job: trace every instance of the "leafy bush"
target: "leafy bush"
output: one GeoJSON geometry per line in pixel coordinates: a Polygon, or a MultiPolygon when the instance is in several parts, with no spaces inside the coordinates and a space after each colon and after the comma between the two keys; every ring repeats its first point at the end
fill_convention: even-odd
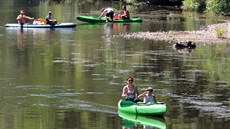
{"type": "MultiPolygon", "coordinates": [[[[181,6],[182,4],[182,0],[136,0],[137,2],[141,2],[146,3],[152,5],[159,5],[174,6],[181,6]]],[[[125,0],[128,2],[129,1],[133,1],[131,0],[125,0]]]]}
{"type": "Polygon", "coordinates": [[[226,38],[227,36],[227,29],[226,29],[223,27],[216,27],[215,30],[216,36],[219,38],[226,38]]]}
{"type": "Polygon", "coordinates": [[[183,10],[196,11],[203,11],[205,8],[205,0],[184,0],[183,3],[183,7],[182,5],[183,10]]]}
{"type": "Polygon", "coordinates": [[[208,12],[219,15],[228,15],[230,12],[230,1],[228,0],[207,0],[207,3],[206,12],[208,12]]]}

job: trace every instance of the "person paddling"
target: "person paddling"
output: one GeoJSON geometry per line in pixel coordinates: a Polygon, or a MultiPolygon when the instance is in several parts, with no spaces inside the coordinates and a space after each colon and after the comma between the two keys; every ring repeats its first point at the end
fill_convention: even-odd
{"type": "Polygon", "coordinates": [[[133,85],[133,79],[130,75],[130,77],[128,77],[126,81],[127,85],[123,87],[122,96],[122,97],[126,97],[126,100],[131,101],[133,101],[134,103],[136,96],[137,98],[139,94],[138,89],[137,87],[133,85]]]}

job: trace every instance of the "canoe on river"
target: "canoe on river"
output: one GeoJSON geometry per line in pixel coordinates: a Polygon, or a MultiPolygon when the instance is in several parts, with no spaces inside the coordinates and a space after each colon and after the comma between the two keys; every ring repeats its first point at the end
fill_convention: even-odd
{"type": "Polygon", "coordinates": [[[166,123],[163,117],[150,117],[144,116],[133,114],[126,113],[120,112],[118,112],[118,114],[122,119],[122,126],[128,127],[132,126],[136,124],[140,124],[145,126],[149,126],[153,128],[164,129],[166,129],[166,123]]]}
{"type": "MultiPolygon", "coordinates": [[[[106,18],[104,17],[99,18],[98,16],[77,16],[76,19],[78,19],[80,21],[93,23],[97,23],[106,22],[106,18]]],[[[141,18],[137,17],[133,17],[129,19],[121,19],[123,18],[118,19],[114,19],[113,23],[114,22],[142,22],[143,20],[141,18]]]]}
{"type": "Polygon", "coordinates": [[[161,116],[165,114],[166,112],[166,108],[167,110],[166,104],[158,102],[157,103],[149,104],[139,103],[135,103],[131,101],[120,100],[118,103],[118,110],[121,112],[136,114],[141,115],[152,115],[161,116]]]}
{"type": "MultiPolygon", "coordinates": [[[[23,28],[72,28],[76,27],[76,23],[58,23],[54,25],[44,24],[25,24],[24,23],[23,28]]],[[[8,23],[4,25],[6,26],[4,27],[20,27],[22,26],[16,23],[8,23]]]]}

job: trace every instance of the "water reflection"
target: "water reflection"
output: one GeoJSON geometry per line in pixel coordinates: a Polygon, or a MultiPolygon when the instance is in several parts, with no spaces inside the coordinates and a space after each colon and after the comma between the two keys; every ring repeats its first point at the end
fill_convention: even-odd
{"type": "Polygon", "coordinates": [[[23,49],[24,47],[24,35],[23,28],[22,30],[21,28],[17,30],[17,43],[18,49],[23,49]]]}
{"type": "Polygon", "coordinates": [[[106,23],[104,26],[104,30],[103,30],[105,42],[110,43],[112,42],[112,38],[116,37],[115,36],[115,35],[128,33],[129,32],[134,32],[138,30],[141,24],[142,23],[106,23]]]}
{"type": "Polygon", "coordinates": [[[105,42],[110,43],[112,42],[113,35],[112,31],[113,31],[114,24],[112,23],[106,23],[104,28],[104,32],[105,36],[104,35],[105,42]]]}
{"type": "Polygon", "coordinates": [[[120,117],[122,118],[122,129],[141,129],[139,128],[144,129],[156,129],[154,128],[161,129],[166,129],[166,123],[164,117],[145,116],[138,115],[134,114],[130,114],[121,112],[118,112],[120,117]]]}
{"type": "Polygon", "coordinates": [[[35,46],[39,45],[39,42],[42,42],[42,40],[47,39],[52,39],[52,38],[54,34],[55,30],[49,29],[29,29],[13,28],[6,28],[6,31],[9,38],[11,38],[16,37],[13,35],[16,35],[17,39],[16,38],[17,44],[17,46],[19,50],[21,50],[25,49],[25,47],[31,44],[33,44],[35,46]]]}
{"type": "Polygon", "coordinates": [[[67,35],[71,36],[76,29],[74,28],[65,28],[67,29],[59,28],[35,28],[37,29],[29,28],[22,28],[24,29],[18,28],[5,28],[9,41],[11,38],[11,41],[15,37],[16,37],[17,45],[18,49],[22,50],[26,48],[25,47],[31,44],[32,44],[35,46],[40,46],[43,42],[48,41],[50,42],[48,43],[54,43],[58,35],[63,35],[63,36],[67,35]]]}
{"type": "Polygon", "coordinates": [[[173,49],[179,53],[184,54],[193,52],[195,49],[193,48],[176,48],[173,44],[173,49]]]}
{"type": "MultiPolygon", "coordinates": [[[[157,97],[169,105],[166,118],[167,122],[171,128],[179,128],[188,129],[205,128],[216,129],[214,128],[228,129],[229,125],[229,92],[229,74],[230,70],[229,45],[201,45],[191,52],[182,56],[176,51],[172,51],[172,44],[152,41],[120,38],[115,36],[124,33],[143,31],[158,31],[179,30],[199,28],[202,25],[213,23],[214,22],[207,22],[204,17],[201,22],[193,21],[191,15],[182,22],[170,19],[166,20],[152,19],[146,22],[140,23],[92,24],[85,24],[77,27],[78,31],[66,29],[24,29],[24,30],[0,27],[1,74],[0,97],[1,110],[0,108],[0,128],[38,128],[42,129],[55,128],[93,128],[97,129],[110,128],[122,128],[120,117],[117,116],[116,104],[120,97],[124,79],[129,75],[133,75],[136,81],[135,82],[139,89],[143,89],[149,86],[153,86],[156,90],[157,97]],[[23,54],[17,51],[23,49],[23,54]]],[[[58,19],[65,21],[72,21],[82,8],[75,4],[67,5],[54,5],[40,2],[40,6],[32,9],[28,6],[28,12],[41,16],[47,15],[44,9],[53,8],[57,15],[58,19]]],[[[15,22],[14,12],[18,12],[21,7],[13,8],[9,5],[7,9],[2,5],[3,10],[3,14],[10,17],[2,17],[1,23],[10,21],[15,22]]],[[[124,128],[129,128],[127,121],[132,124],[130,128],[142,128],[145,124],[135,121],[138,119],[130,120],[126,120],[122,117],[124,128]]],[[[167,125],[163,119],[162,125],[167,125]]],[[[87,7],[87,11],[94,11],[87,7]]],[[[154,118],[146,120],[147,122],[154,118]]]]}

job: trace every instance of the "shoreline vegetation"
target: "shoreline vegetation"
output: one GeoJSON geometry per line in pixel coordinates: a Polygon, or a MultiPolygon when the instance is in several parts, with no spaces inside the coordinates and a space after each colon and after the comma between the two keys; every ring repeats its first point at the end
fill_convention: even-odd
{"type": "Polygon", "coordinates": [[[145,39],[157,41],[163,41],[173,43],[182,42],[186,42],[190,41],[195,43],[212,44],[223,44],[230,43],[230,30],[230,22],[226,21],[225,23],[221,23],[209,25],[206,26],[201,28],[202,29],[191,31],[171,31],[163,32],[165,31],[151,32],[137,32],[131,33],[121,34],[121,36],[128,39],[132,38],[141,39],[145,39]]]}
{"type": "MultiPolygon", "coordinates": [[[[217,44],[230,43],[230,22],[226,21],[224,22],[226,23],[220,23],[216,24],[208,25],[199,29],[200,30],[186,31],[171,31],[163,32],[165,31],[151,32],[138,32],[132,33],[122,34],[120,35],[127,39],[132,38],[145,39],[159,41],[172,42],[170,43],[186,42],[191,41],[194,43],[213,44],[217,44]]],[[[139,9],[143,11],[143,10],[148,9],[150,9],[145,7],[154,6],[157,8],[150,8],[154,10],[148,10],[150,11],[154,11],[158,10],[157,7],[165,6],[172,7],[177,7],[174,9],[181,9],[180,11],[202,12],[205,13],[218,16],[230,16],[230,12],[229,9],[230,5],[230,1],[228,0],[222,0],[224,1],[216,0],[173,0],[175,1],[169,0],[155,0],[150,2],[149,0],[121,0],[131,3],[130,1],[132,1],[132,3],[139,3],[139,9]],[[141,6],[141,5],[145,5],[146,6],[141,6]]]]}
{"type": "MultiPolygon", "coordinates": [[[[230,11],[229,9],[230,5],[230,1],[228,0],[84,0],[82,1],[77,1],[79,3],[85,5],[89,4],[90,5],[103,5],[101,4],[107,2],[114,3],[121,3],[118,5],[116,5],[117,7],[127,5],[134,6],[134,8],[138,8],[138,10],[155,9],[150,7],[157,6],[162,6],[173,7],[186,11],[205,12],[206,12],[217,15],[228,16],[230,16],[230,11]]],[[[50,4],[50,2],[63,3],[72,3],[76,2],[76,0],[45,0],[48,1],[50,4]]]]}

